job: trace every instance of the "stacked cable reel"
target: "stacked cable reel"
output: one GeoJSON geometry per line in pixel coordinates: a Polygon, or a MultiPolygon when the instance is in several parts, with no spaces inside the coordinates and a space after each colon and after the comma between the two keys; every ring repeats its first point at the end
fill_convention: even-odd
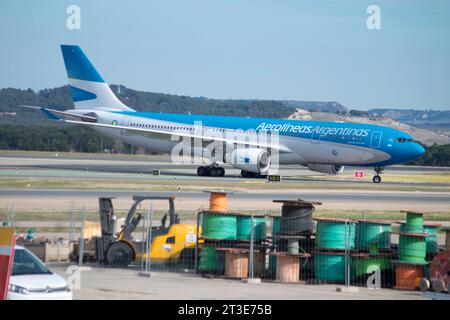
{"type": "Polygon", "coordinates": [[[429,286],[425,280],[429,279],[429,262],[430,258],[437,254],[437,231],[438,225],[428,225],[424,224],[424,213],[412,212],[406,212],[406,222],[400,222],[398,253],[398,259],[395,263],[396,267],[396,281],[395,288],[406,290],[413,290],[419,287],[420,283],[423,289],[429,286]],[[425,279],[422,284],[421,279],[425,279]]]}
{"type": "Polygon", "coordinates": [[[220,276],[224,276],[230,278],[247,278],[250,274],[253,276],[262,276],[265,271],[266,223],[266,219],[264,215],[245,215],[228,211],[227,199],[227,195],[233,193],[223,190],[206,191],[210,193],[210,205],[209,210],[201,211],[198,216],[201,219],[202,233],[198,240],[202,245],[199,264],[199,270],[203,275],[220,276]],[[250,258],[250,248],[252,240],[253,260],[253,264],[249,264],[250,258]],[[254,266],[250,273],[250,265],[254,266]]]}
{"type": "Polygon", "coordinates": [[[393,270],[392,263],[393,253],[391,249],[391,240],[392,226],[391,221],[378,220],[358,219],[356,226],[355,244],[356,252],[351,254],[352,270],[352,283],[359,285],[366,285],[368,280],[374,273],[378,272],[380,276],[380,281],[379,285],[382,287],[391,287],[394,282],[393,270]]]}
{"type": "Polygon", "coordinates": [[[273,202],[282,204],[281,212],[281,216],[273,217],[272,224],[272,242],[271,251],[269,255],[269,273],[272,279],[284,283],[297,283],[301,280],[307,280],[311,277],[313,266],[311,257],[311,253],[314,247],[314,243],[312,237],[314,224],[312,216],[315,210],[315,205],[321,205],[321,202],[309,202],[299,199],[297,200],[274,200],[273,202]]]}

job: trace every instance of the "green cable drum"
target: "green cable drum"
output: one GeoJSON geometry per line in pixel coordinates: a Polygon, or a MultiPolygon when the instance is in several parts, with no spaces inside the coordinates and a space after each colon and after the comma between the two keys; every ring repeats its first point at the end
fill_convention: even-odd
{"type": "Polygon", "coordinates": [[[315,279],[320,280],[334,282],[345,282],[345,254],[341,253],[319,252],[314,252],[315,275],[315,279]]]}
{"type": "Polygon", "coordinates": [[[383,271],[391,268],[391,261],[389,256],[377,255],[373,256],[356,256],[352,257],[353,271],[354,276],[357,277],[366,276],[364,275],[371,274],[377,270],[383,271]]]}
{"type": "Polygon", "coordinates": [[[200,270],[217,274],[221,274],[224,272],[225,264],[223,256],[220,252],[218,252],[214,246],[203,246],[200,259],[199,266],[200,270]]]}
{"type": "Polygon", "coordinates": [[[359,220],[359,221],[356,225],[356,247],[359,249],[368,250],[375,245],[376,249],[390,249],[391,243],[391,234],[392,228],[391,223],[378,221],[359,220]]]}
{"type": "MultiPolygon", "coordinates": [[[[237,239],[242,240],[251,240],[251,228],[252,216],[237,216],[237,239]]],[[[254,224],[253,239],[256,241],[261,241],[266,239],[266,226],[265,217],[253,217],[253,226],[254,224]]]]}
{"type": "Polygon", "coordinates": [[[405,232],[422,233],[423,231],[424,218],[422,213],[407,212],[406,223],[406,228],[405,232]]]}
{"type": "Polygon", "coordinates": [[[318,221],[316,231],[316,247],[320,249],[353,249],[355,246],[355,223],[347,220],[337,219],[317,219],[318,221]]]}
{"type": "Polygon", "coordinates": [[[399,247],[399,261],[405,263],[417,263],[415,264],[425,263],[426,251],[426,243],[425,236],[418,235],[414,235],[400,234],[399,247]]]}
{"type": "Polygon", "coordinates": [[[204,213],[203,217],[202,228],[202,237],[210,239],[223,239],[236,240],[237,220],[235,215],[222,214],[208,213],[204,213]]]}
{"type": "MultiPolygon", "coordinates": [[[[437,244],[438,225],[423,225],[419,233],[424,233],[422,234],[429,235],[425,238],[426,246],[426,253],[429,254],[433,254],[438,253],[438,242],[437,244]]],[[[412,231],[407,231],[408,229],[406,224],[404,223],[400,223],[400,232],[410,232],[412,231]]]]}

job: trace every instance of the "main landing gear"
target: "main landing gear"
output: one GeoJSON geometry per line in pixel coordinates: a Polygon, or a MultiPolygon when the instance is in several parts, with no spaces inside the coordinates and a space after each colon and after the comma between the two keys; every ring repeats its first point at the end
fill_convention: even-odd
{"type": "Polygon", "coordinates": [[[207,166],[202,166],[197,169],[197,175],[200,176],[206,176],[219,177],[223,177],[225,174],[225,169],[221,167],[220,167],[216,164],[212,164],[207,166]]]}
{"type": "Polygon", "coordinates": [[[374,169],[376,173],[376,174],[373,178],[373,183],[380,183],[381,181],[381,177],[380,175],[384,169],[383,167],[375,167],[375,169],[374,169]]]}

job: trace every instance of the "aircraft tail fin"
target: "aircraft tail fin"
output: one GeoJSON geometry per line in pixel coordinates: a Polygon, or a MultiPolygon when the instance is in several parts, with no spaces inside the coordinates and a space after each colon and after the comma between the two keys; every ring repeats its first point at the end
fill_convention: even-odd
{"type": "Polygon", "coordinates": [[[70,89],[73,101],[76,109],[105,109],[134,111],[125,105],[116,97],[102,77],[92,64],[79,46],[73,45],[61,45],[61,49],[67,74],[69,81],[70,89]]]}

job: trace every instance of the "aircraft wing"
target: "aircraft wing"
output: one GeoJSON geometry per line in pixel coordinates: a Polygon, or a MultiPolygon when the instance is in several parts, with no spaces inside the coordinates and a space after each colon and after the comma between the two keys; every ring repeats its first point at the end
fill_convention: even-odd
{"type": "Polygon", "coordinates": [[[165,139],[170,141],[172,136],[184,137],[209,141],[216,141],[231,144],[239,144],[257,147],[275,149],[282,153],[287,153],[292,151],[289,148],[281,144],[270,143],[263,143],[251,141],[229,139],[221,135],[219,136],[210,136],[194,134],[186,131],[169,132],[161,130],[149,128],[136,128],[132,127],[100,123],[89,121],[64,120],[64,122],[83,125],[87,125],[93,127],[106,128],[125,131],[129,134],[134,135],[143,135],[161,139],[165,139]]]}

